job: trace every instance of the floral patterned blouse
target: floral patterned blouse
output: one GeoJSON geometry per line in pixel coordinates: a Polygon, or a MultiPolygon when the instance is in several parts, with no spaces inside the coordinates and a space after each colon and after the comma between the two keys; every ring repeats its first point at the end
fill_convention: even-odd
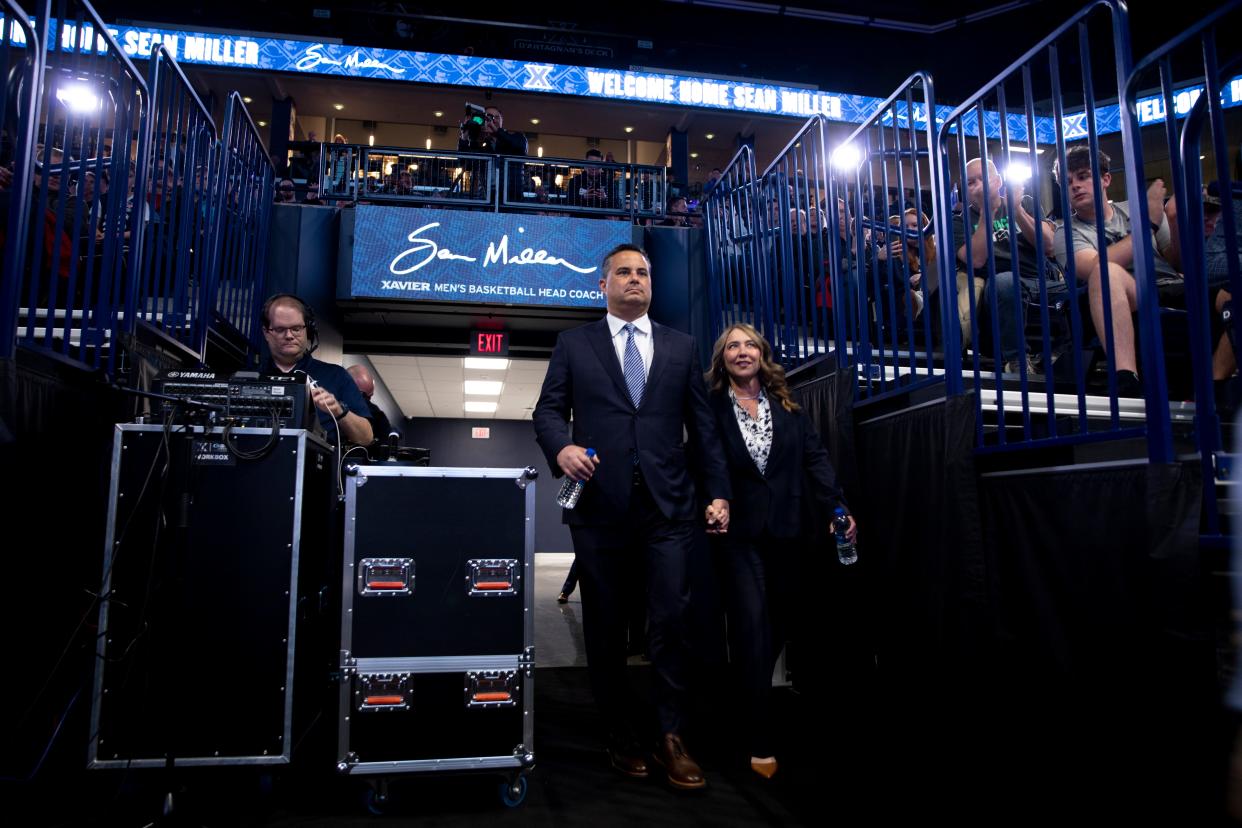
{"type": "Polygon", "coordinates": [[[733,403],[734,415],[747,450],[761,474],[765,472],[773,438],[771,410],[766,393],[761,389],[759,393],[756,418],[752,418],[738,399],[733,388],[729,388],[729,395],[733,403]]]}

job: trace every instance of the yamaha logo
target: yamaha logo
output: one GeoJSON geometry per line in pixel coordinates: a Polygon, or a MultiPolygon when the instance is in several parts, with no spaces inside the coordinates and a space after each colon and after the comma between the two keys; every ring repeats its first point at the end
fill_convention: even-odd
{"type": "Polygon", "coordinates": [[[166,376],[171,379],[179,378],[190,379],[216,379],[216,374],[212,372],[191,372],[169,371],[166,376]]]}

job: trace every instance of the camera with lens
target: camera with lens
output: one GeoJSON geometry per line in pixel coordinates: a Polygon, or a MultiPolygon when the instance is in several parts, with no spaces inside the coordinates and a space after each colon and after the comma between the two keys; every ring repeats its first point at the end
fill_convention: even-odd
{"type": "Polygon", "coordinates": [[[482,146],[482,128],[485,121],[485,108],[468,102],[465,105],[465,118],[461,125],[461,131],[472,147],[482,146]]]}

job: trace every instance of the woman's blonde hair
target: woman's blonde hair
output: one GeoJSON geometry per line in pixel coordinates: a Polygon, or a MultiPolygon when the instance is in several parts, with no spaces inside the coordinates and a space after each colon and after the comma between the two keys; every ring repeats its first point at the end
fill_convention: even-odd
{"type": "Polygon", "coordinates": [[[777,399],[786,411],[793,412],[800,410],[800,406],[794,401],[788,387],[783,367],[772,359],[772,350],[768,342],[758,330],[746,323],[735,323],[727,328],[716,341],[713,350],[710,368],[704,377],[712,391],[724,391],[730,384],[724,361],[723,352],[730,334],[736,331],[740,331],[759,345],[760,353],[758,378],[762,387],[769,397],[777,399]]]}

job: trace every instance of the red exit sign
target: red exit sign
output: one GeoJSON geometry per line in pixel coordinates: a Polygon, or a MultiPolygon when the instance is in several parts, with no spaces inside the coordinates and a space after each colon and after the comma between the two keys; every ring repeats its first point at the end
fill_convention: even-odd
{"type": "Polygon", "coordinates": [[[509,334],[505,331],[471,331],[470,354],[474,356],[507,356],[509,345],[509,334]]]}

